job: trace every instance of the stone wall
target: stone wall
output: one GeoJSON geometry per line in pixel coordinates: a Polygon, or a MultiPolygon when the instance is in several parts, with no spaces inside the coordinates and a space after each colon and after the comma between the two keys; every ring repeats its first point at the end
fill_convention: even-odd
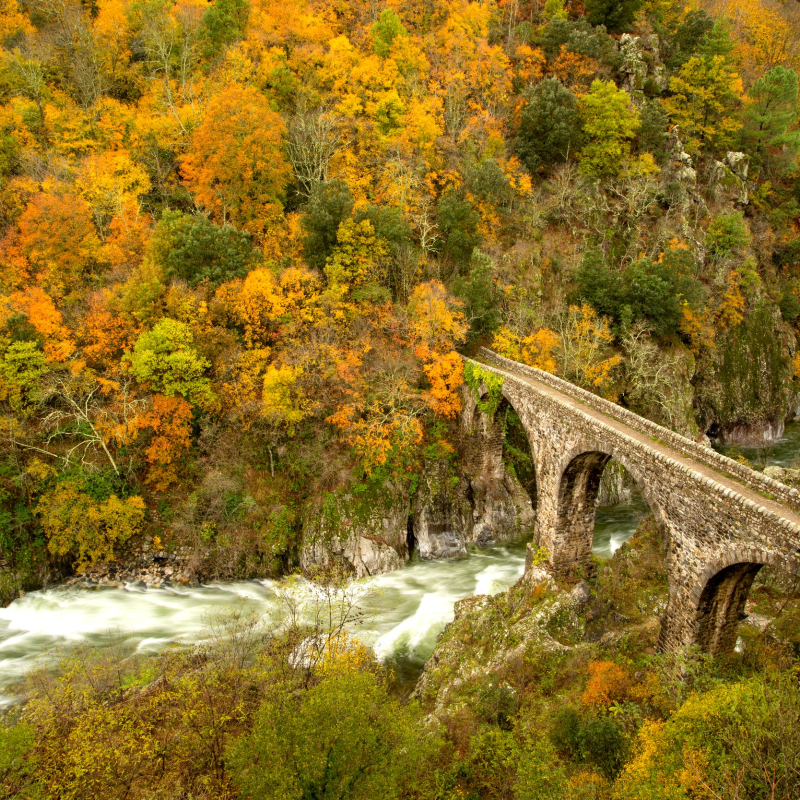
{"type": "Polygon", "coordinates": [[[514,407],[528,433],[537,475],[536,542],[548,550],[553,568],[564,573],[590,572],[596,494],[603,468],[614,457],[631,473],[669,543],[666,567],[670,586],[670,604],[663,620],[660,643],[663,649],[674,649],[696,642],[714,652],[732,647],[731,633],[742,612],[754,569],[728,570],[736,565],[774,565],[800,575],[800,516],[765,500],[766,506],[737,491],[699,472],[700,465],[716,470],[722,480],[733,478],[748,487],[798,508],[800,494],[794,490],[549,374],[510,361],[484,350],[481,365],[504,376],[503,395],[514,407]],[[617,430],[610,419],[596,419],[586,406],[624,423],[634,431],[617,430]],[[562,393],[554,396],[525,381],[528,376],[562,393]],[[671,454],[650,444],[654,440],[672,450],[671,454]],[[641,441],[634,433],[645,434],[650,441],[641,441]],[[685,463],[684,455],[699,463],[685,463]]]}

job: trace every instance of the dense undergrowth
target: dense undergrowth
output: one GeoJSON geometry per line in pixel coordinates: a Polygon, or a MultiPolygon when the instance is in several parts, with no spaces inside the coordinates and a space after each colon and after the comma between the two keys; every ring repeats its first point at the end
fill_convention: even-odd
{"type": "MultiPolygon", "coordinates": [[[[445,460],[457,481],[455,425],[465,371],[459,354],[483,344],[597,392],[682,433],[742,440],[776,430],[796,412],[800,312],[799,11],[792,0],[622,0],[386,0],[0,0],[0,600],[71,573],[149,553],[181,555],[185,578],[276,575],[295,567],[304,529],[325,519],[338,532],[367,520],[386,498],[414,495],[425,463],[445,460]]],[[[277,632],[237,613],[213,622],[205,645],[147,660],[121,652],[73,654],[56,673],[31,676],[26,703],[0,726],[0,786],[5,797],[94,798],[670,798],[794,798],[800,794],[796,586],[767,571],[752,590],[751,609],[768,619],[764,630],[742,626],[742,651],[726,659],[655,653],[658,619],[666,601],[661,544],[648,526],[585,586],[521,583],[506,595],[463,602],[412,700],[391,693],[391,677],[336,623],[308,631],[290,620],[277,632]]],[[[536,479],[517,421],[497,396],[508,465],[532,493],[536,479]]]]}

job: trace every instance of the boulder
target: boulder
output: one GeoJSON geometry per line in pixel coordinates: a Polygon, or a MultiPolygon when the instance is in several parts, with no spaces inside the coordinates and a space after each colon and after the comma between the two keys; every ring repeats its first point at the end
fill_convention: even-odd
{"type": "Polygon", "coordinates": [[[763,471],[766,476],[778,481],[786,486],[800,490],[800,469],[794,469],[775,466],[767,466],[763,471]]]}
{"type": "Polygon", "coordinates": [[[399,496],[383,504],[376,503],[367,516],[358,513],[360,505],[351,496],[343,495],[336,500],[332,507],[316,507],[307,518],[299,557],[301,569],[309,570],[316,566],[326,566],[332,562],[338,562],[358,578],[389,572],[399,568],[408,557],[407,531],[408,525],[408,501],[399,496]]]}

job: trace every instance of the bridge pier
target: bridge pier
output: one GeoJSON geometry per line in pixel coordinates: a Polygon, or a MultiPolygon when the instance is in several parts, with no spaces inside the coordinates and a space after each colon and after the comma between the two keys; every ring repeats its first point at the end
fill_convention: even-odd
{"type": "Polygon", "coordinates": [[[611,456],[597,451],[590,451],[581,454],[572,460],[559,476],[556,470],[542,493],[542,500],[537,511],[536,538],[538,544],[549,552],[552,569],[562,573],[578,573],[587,576],[593,572],[592,551],[597,500],[602,473],[611,456]]]}

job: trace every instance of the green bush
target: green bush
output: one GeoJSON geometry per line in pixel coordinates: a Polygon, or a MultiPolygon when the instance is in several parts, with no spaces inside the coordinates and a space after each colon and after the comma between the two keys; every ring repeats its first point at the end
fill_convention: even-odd
{"type": "Polygon", "coordinates": [[[647,723],[639,732],[636,754],[619,779],[614,792],[614,800],[670,800],[701,796],[697,790],[702,789],[704,797],[749,798],[756,800],[793,800],[800,796],[800,692],[796,672],[783,675],[757,677],[745,682],[725,685],[706,693],[692,695],[666,723],[647,723]]]}
{"type": "Polygon", "coordinates": [[[179,211],[166,210],[155,228],[149,251],[150,257],[163,268],[168,277],[177,276],[193,286],[205,280],[215,285],[231,279],[244,276],[256,264],[259,254],[254,248],[249,235],[230,226],[219,227],[204,217],[185,214],[179,211]]]}
{"type": "Polygon", "coordinates": [[[584,18],[573,20],[557,17],[553,17],[539,37],[538,43],[551,62],[559,57],[562,45],[570,52],[594,59],[603,66],[615,69],[621,65],[622,60],[614,40],[602,27],[594,27],[584,18]]]}
{"type": "Polygon", "coordinates": [[[551,732],[551,740],[557,749],[568,754],[574,761],[590,764],[598,768],[607,778],[612,779],[619,773],[625,763],[629,748],[627,737],[615,722],[609,717],[582,716],[575,709],[565,708],[556,714],[551,732]]]}
{"type": "Polygon", "coordinates": [[[248,0],[216,0],[203,15],[200,31],[200,36],[206,57],[214,57],[218,55],[229,45],[239,40],[243,37],[249,15],[250,7],[248,0]]]}

